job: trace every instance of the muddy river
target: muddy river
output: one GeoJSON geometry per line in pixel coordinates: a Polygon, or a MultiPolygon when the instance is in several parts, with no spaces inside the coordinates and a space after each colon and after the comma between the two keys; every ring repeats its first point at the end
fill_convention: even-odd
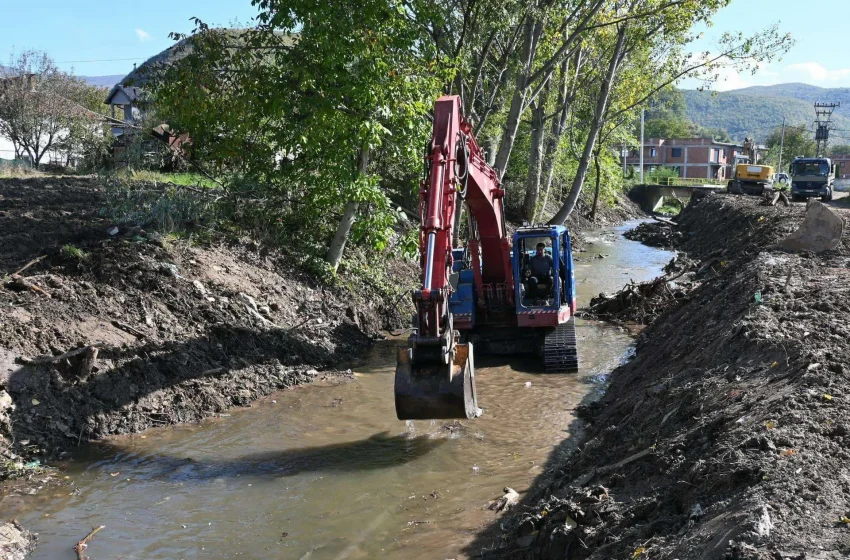
{"type": "MultiPolygon", "coordinates": [[[[3,518],[15,518],[40,536],[34,559],[75,559],[72,546],[94,526],[106,525],[89,547],[91,559],[285,558],[289,559],[462,558],[478,532],[496,518],[485,506],[507,485],[523,493],[542,474],[553,453],[569,451],[576,430],[573,408],[603,389],[606,375],[629,354],[631,338],[623,329],[596,322],[579,321],[578,330],[582,371],[577,375],[542,375],[534,363],[521,359],[495,361],[476,356],[478,394],[484,417],[468,422],[402,422],[395,419],[393,400],[394,341],[380,342],[355,371],[356,381],[297,388],[258,401],[254,406],[194,425],[158,429],[89,446],[61,465],[62,484],[25,499],[10,497],[3,505],[3,518]]],[[[638,281],[656,277],[673,254],[623,239],[619,234],[633,224],[591,234],[588,251],[577,255],[577,276],[580,306],[601,291],[614,291],[631,279],[638,281]]]]}

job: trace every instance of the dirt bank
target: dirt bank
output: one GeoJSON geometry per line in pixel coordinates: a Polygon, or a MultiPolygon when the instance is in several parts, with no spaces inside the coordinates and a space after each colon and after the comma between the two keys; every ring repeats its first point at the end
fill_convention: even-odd
{"type": "Polygon", "coordinates": [[[399,327],[408,321],[404,303],[320,286],[314,279],[295,270],[284,253],[260,250],[250,243],[211,241],[200,244],[135,228],[115,228],[100,215],[104,195],[93,178],[45,178],[0,180],[0,310],[0,466],[0,478],[26,473],[25,464],[48,458],[85,440],[179,422],[191,422],[238,405],[245,405],[265,394],[344,369],[365,351],[382,329],[399,327]],[[37,259],[17,277],[12,274],[37,259]]]}
{"type": "MultiPolygon", "coordinates": [[[[527,495],[516,513],[502,522],[506,530],[487,556],[495,558],[609,558],[750,559],[845,558],[850,552],[850,474],[848,468],[850,437],[850,382],[846,360],[850,352],[850,240],[847,233],[837,249],[817,255],[784,253],[774,245],[802,221],[805,207],[762,207],[756,198],[713,195],[691,204],[679,218],[677,247],[697,261],[704,274],[681,301],[658,318],[641,334],[634,359],[612,372],[610,386],[599,403],[581,409],[589,425],[577,452],[550,459],[544,484],[527,495]]],[[[494,546],[493,540],[482,538],[470,553],[494,546]]]]}

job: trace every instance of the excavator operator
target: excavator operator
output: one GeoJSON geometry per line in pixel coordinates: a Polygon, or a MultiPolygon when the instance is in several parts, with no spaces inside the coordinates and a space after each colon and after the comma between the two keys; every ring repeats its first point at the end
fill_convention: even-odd
{"type": "Polygon", "coordinates": [[[553,258],[545,253],[545,245],[539,242],[536,246],[536,253],[530,258],[528,270],[531,276],[527,279],[528,291],[528,297],[532,299],[544,299],[548,297],[551,291],[553,282],[552,276],[553,266],[553,258]],[[542,290],[539,286],[545,286],[542,290]]]}

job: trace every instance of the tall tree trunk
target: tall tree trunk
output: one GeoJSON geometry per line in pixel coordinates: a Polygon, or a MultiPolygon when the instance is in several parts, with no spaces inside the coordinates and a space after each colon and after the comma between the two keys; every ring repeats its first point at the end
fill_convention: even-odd
{"type": "Polygon", "coordinates": [[[622,23],[618,31],[617,40],[598,97],[593,120],[577,170],[576,174],[566,201],[555,216],[550,220],[548,224],[557,225],[564,224],[574,209],[581,192],[587,172],[590,160],[598,134],[602,126],[613,81],[622,58],[627,27],[627,23],[622,23]]]}
{"type": "Polygon", "coordinates": [[[599,159],[601,147],[601,144],[597,144],[594,154],[595,178],[595,189],[593,201],[590,216],[591,221],[595,223],[597,211],[600,189],[601,169],[599,159]]]}
{"type": "Polygon", "coordinates": [[[543,159],[541,175],[544,186],[543,202],[537,206],[532,222],[536,223],[539,219],[541,212],[544,212],[548,201],[554,175],[554,171],[558,148],[565,128],[576,86],[575,81],[582,63],[582,52],[580,48],[575,57],[573,74],[575,79],[570,81],[569,60],[565,59],[561,66],[561,81],[559,86],[558,103],[559,110],[557,115],[553,117],[543,159]]]}
{"type": "MultiPolygon", "coordinates": [[[[352,227],[355,221],[357,212],[359,208],[359,202],[355,201],[348,201],[345,206],[345,210],[327,254],[326,259],[336,273],[340,262],[352,227]]],[[[358,157],[358,167],[356,179],[358,179],[367,173],[369,160],[369,147],[364,145],[360,150],[358,157]]]]}
{"type": "Polygon", "coordinates": [[[524,37],[521,52],[520,67],[517,71],[514,80],[515,88],[505,126],[504,126],[495,162],[495,166],[499,173],[500,180],[504,177],[521,119],[526,106],[530,88],[527,79],[531,71],[537,40],[542,32],[542,25],[533,18],[529,17],[525,23],[524,37]]]}
{"type": "Polygon", "coordinates": [[[535,213],[539,199],[541,176],[541,168],[544,150],[546,106],[551,88],[552,78],[544,86],[532,110],[532,125],[529,160],[529,167],[526,182],[526,189],[522,212],[522,217],[525,222],[533,223],[535,213]]]}

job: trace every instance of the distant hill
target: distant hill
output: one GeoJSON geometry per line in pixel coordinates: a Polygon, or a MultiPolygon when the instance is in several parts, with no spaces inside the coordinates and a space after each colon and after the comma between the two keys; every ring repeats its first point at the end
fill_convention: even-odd
{"type": "MultiPolygon", "coordinates": [[[[88,76],[75,76],[80,79],[81,79],[90,85],[97,87],[110,88],[124,78],[123,74],[119,75],[88,76]]],[[[6,72],[9,68],[2,65],[0,65],[0,74],[6,72]]]]}
{"type": "Polygon", "coordinates": [[[96,87],[111,88],[121,80],[124,76],[123,74],[121,75],[90,76],[78,76],[78,78],[82,79],[88,84],[96,87]]]}
{"type": "Polygon", "coordinates": [[[734,140],[741,140],[745,136],[753,135],[761,142],[781,123],[784,115],[787,124],[812,126],[815,116],[813,104],[817,102],[841,102],[841,107],[834,112],[832,119],[834,129],[850,130],[850,88],[825,88],[797,83],[769,86],[757,86],[723,92],[703,92],[692,90],[683,90],[687,116],[697,124],[709,128],[724,128],[734,140]]]}

